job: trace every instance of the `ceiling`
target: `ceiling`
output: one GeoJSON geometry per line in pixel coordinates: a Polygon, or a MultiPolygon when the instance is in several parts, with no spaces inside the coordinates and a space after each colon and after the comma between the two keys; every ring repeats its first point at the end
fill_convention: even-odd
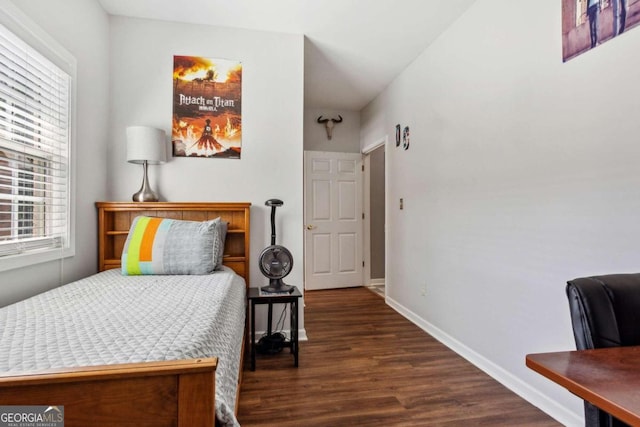
{"type": "Polygon", "coordinates": [[[201,24],[305,35],[305,108],[326,108],[359,111],[373,99],[406,67],[471,5],[476,0],[180,0],[98,0],[109,14],[151,19],[201,24]]]}

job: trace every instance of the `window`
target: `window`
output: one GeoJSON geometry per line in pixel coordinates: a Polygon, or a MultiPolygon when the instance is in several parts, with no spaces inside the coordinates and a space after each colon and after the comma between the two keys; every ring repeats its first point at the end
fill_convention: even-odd
{"type": "MultiPolygon", "coordinates": [[[[76,61],[65,52],[60,56],[60,48],[44,34],[30,28],[25,33],[33,43],[28,43],[4,25],[9,15],[14,20],[18,10],[0,12],[0,270],[73,255],[71,190],[72,94],[72,85],[76,61]]],[[[24,29],[25,18],[22,14],[23,22],[10,25],[15,29],[24,29]]]]}

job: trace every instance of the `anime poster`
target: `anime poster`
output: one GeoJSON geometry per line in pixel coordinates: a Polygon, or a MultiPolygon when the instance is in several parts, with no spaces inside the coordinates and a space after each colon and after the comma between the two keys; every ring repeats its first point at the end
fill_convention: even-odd
{"type": "Polygon", "coordinates": [[[567,61],[608,41],[637,26],[640,22],[640,0],[562,0],[562,28],[563,50],[563,61],[567,61]]]}
{"type": "Polygon", "coordinates": [[[173,83],[173,106],[172,143],[174,157],[240,158],[242,129],[241,118],[241,98],[242,64],[238,61],[187,56],[174,56],[173,83]]]}

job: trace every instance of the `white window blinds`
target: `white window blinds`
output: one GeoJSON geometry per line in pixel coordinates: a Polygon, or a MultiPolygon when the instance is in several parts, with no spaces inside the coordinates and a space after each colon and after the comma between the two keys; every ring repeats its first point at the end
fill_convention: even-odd
{"type": "Polygon", "coordinates": [[[13,34],[4,26],[0,25],[0,257],[66,247],[69,241],[70,205],[69,177],[70,163],[70,126],[71,76],[13,34]]]}

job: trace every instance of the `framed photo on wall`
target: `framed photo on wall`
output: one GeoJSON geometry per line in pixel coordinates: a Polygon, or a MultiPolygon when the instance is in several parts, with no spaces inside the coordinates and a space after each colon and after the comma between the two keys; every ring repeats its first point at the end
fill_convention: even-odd
{"type": "Polygon", "coordinates": [[[242,63],[237,61],[189,56],[174,56],[173,80],[172,148],[174,157],[232,158],[241,159],[242,133],[242,122],[241,107],[242,63]]]}
{"type": "Polygon", "coordinates": [[[640,22],[640,0],[562,0],[562,26],[563,60],[565,62],[608,41],[637,26],[640,22]]]}

